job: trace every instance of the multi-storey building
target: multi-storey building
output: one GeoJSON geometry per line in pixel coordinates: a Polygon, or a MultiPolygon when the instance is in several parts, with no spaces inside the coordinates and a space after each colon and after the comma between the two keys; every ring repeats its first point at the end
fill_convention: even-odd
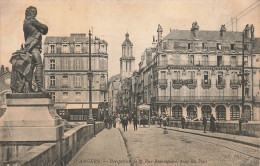
{"type": "MultiPolygon", "coordinates": [[[[45,72],[44,76],[45,80],[45,90],[50,93],[55,101],[55,108],[60,116],[71,121],[77,120],[87,120],[89,108],[89,83],[87,74],[89,70],[89,41],[85,34],[72,34],[69,36],[47,36],[44,43],[44,66],[45,72]]],[[[107,89],[108,65],[107,42],[96,37],[91,40],[91,69],[93,73],[92,94],[92,99],[93,103],[92,106],[94,118],[99,120],[101,112],[107,107],[107,89]]]]}
{"type": "Polygon", "coordinates": [[[7,66],[6,68],[2,65],[1,64],[0,75],[0,117],[1,117],[6,109],[6,95],[7,93],[11,93],[10,85],[11,79],[11,72],[7,66]]]}
{"type": "Polygon", "coordinates": [[[240,74],[242,69],[242,50],[244,50],[245,77],[245,115],[248,120],[260,120],[259,115],[260,111],[259,88],[259,68],[259,39],[254,38],[254,27],[247,25],[245,31],[244,46],[242,43],[242,32],[233,32],[227,31],[224,25],[221,26],[220,31],[211,31],[199,30],[199,26],[197,22],[193,22],[191,30],[172,30],[162,39],[162,29],[160,24],[157,31],[158,35],[158,39],[152,42],[157,46],[146,50],[139,67],[137,82],[137,98],[138,104],[146,103],[151,105],[153,114],[166,114],[176,119],[180,119],[183,116],[193,119],[200,119],[204,113],[208,117],[212,114],[219,120],[237,120],[241,117],[242,109],[242,97],[241,78],[240,74]]]}

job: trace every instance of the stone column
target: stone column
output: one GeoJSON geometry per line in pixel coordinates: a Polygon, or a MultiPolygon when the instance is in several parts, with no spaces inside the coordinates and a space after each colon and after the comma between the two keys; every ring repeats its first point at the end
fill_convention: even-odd
{"type": "Polygon", "coordinates": [[[214,107],[212,107],[212,113],[215,118],[216,118],[216,108],[214,107]]]}
{"type": "Polygon", "coordinates": [[[184,117],[187,117],[187,107],[182,107],[182,112],[184,117]]]}
{"type": "Polygon", "coordinates": [[[200,120],[202,117],[202,113],[200,105],[198,108],[197,106],[197,118],[200,120]]]}
{"type": "MultiPolygon", "coordinates": [[[[230,120],[230,107],[232,106],[227,106],[226,109],[226,120],[230,120]]],[[[240,109],[241,111],[241,108],[240,109]]]]}

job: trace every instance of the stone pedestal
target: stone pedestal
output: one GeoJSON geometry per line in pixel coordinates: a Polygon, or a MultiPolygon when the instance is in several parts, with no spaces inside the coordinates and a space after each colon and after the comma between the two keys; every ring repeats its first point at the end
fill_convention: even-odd
{"type": "Polygon", "coordinates": [[[0,119],[0,142],[46,142],[50,142],[59,140],[64,135],[62,120],[59,116],[56,115],[53,108],[54,102],[50,98],[48,94],[37,93],[21,94],[15,93],[17,94],[6,94],[6,102],[7,108],[5,113],[0,119]]]}

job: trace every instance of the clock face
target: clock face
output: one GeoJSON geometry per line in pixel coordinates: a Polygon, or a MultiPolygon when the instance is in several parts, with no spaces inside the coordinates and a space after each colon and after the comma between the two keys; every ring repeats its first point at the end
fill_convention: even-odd
{"type": "Polygon", "coordinates": [[[5,83],[8,85],[10,85],[11,80],[10,77],[6,77],[5,79],[5,83]]]}

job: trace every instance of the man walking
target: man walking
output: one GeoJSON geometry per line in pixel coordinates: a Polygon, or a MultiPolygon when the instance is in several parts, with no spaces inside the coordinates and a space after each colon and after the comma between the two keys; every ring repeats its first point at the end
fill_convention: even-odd
{"type": "Polygon", "coordinates": [[[182,130],[183,129],[184,129],[185,124],[185,120],[184,115],[181,119],[182,130]]]}
{"type": "Polygon", "coordinates": [[[123,121],[124,131],[127,131],[128,120],[126,116],[123,118],[123,121]]]}
{"type": "Polygon", "coordinates": [[[137,120],[136,114],[133,119],[134,126],[134,130],[137,130],[138,118],[137,120]]]}
{"type": "Polygon", "coordinates": [[[207,120],[206,115],[205,113],[202,120],[202,124],[204,127],[204,133],[206,133],[207,120]]]}
{"type": "Polygon", "coordinates": [[[215,119],[213,115],[214,114],[211,114],[210,123],[210,130],[212,133],[215,132],[215,119]]]}

